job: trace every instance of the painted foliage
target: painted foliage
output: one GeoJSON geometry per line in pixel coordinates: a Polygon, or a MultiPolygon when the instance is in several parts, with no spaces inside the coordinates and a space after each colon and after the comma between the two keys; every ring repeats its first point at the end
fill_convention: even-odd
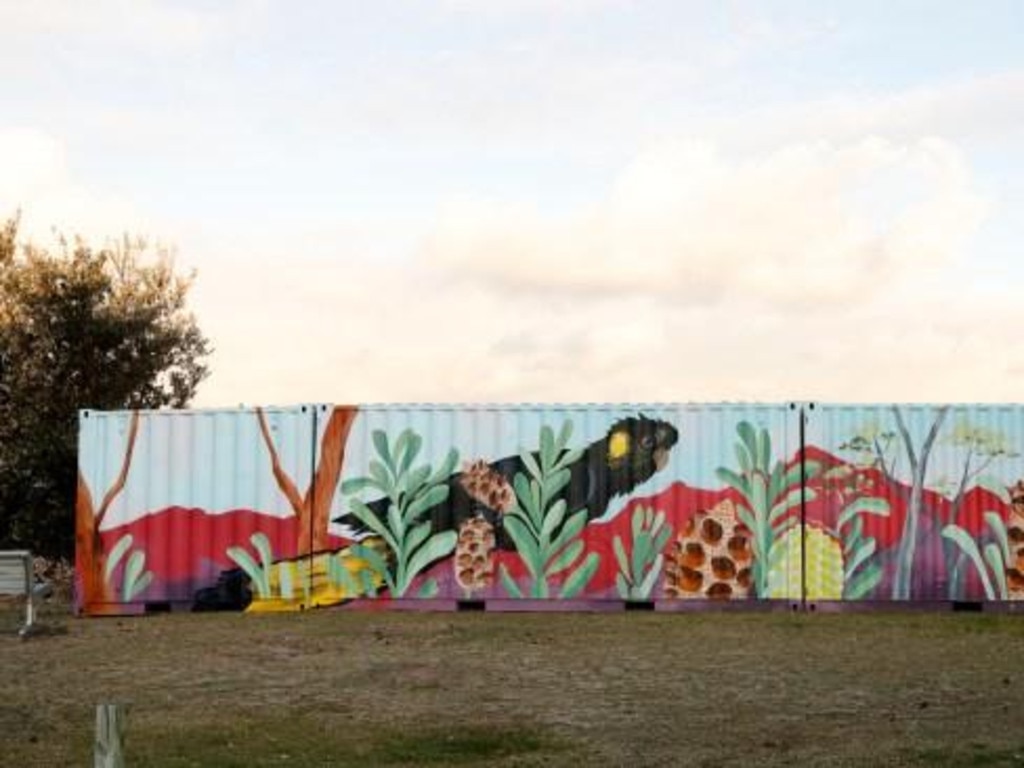
{"type": "Polygon", "coordinates": [[[1024,408],[1013,406],[829,406],[813,408],[808,419],[808,454],[818,456],[823,470],[810,483],[821,499],[808,509],[809,520],[835,542],[831,549],[842,553],[845,599],[989,601],[1024,599],[1024,466],[1019,449],[1024,445],[1024,408]]]}
{"type": "Polygon", "coordinates": [[[295,610],[364,600],[636,600],[683,606],[694,601],[914,599],[1013,600],[1024,594],[1024,487],[1018,451],[1024,418],[978,409],[761,406],[409,407],[308,405],[282,409],[82,414],[76,539],[79,606],[88,613],[119,613],[171,606],[203,610],[295,610]]]}

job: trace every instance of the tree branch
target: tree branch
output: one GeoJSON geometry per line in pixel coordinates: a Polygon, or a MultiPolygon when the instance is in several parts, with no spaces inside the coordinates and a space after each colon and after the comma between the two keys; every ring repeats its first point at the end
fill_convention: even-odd
{"type": "Polygon", "coordinates": [[[301,518],[305,504],[299,492],[291,478],[286,473],[281,465],[277,451],[274,445],[266,419],[262,408],[257,407],[256,411],[259,425],[271,458],[272,470],[280,490],[288,500],[293,509],[294,514],[301,518]]]}
{"type": "Polygon", "coordinates": [[[898,406],[893,406],[892,409],[903,441],[910,465],[912,477],[916,473],[917,467],[917,458],[915,454],[911,437],[907,428],[904,422],[902,414],[898,406]]]}
{"type": "Polygon", "coordinates": [[[343,462],[346,442],[357,412],[355,407],[335,407],[325,428],[321,443],[320,459],[306,500],[307,504],[313,501],[318,509],[328,510],[331,506],[340,476],[343,462]]]}
{"type": "Polygon", "coordinates": [[[124,489],[133,456],[135,444],[138,432],[140,419],[138,411],[133,411],[130,422],[128,436],[124,459],[120,473],[114,483],[104,497],[99,508],[96,513],[94,527],[98,531],[109,508],[116,497],[124,489]]]}

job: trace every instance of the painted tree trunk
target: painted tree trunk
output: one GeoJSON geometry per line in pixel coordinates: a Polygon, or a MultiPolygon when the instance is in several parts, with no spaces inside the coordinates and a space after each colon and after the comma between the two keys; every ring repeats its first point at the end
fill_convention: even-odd
{"type": "Polygon", "coordinates": [[[903,440],[912,472],[912,487],[897,557],[897,568],[893,588],[893,598],[899,600],[909,600],[911,596],[920,517],[922,511],[923,495],[929,457],[947,411],[945,407],[938,409],[936,417],[921,447],[920,457],[916,455],[911,437],[898,407],[893,408],[899,430],[903,440]]]}
{"type": "Polygon", "coordinates": [[[139,413],[134,411],[130,420],[122,466],[118,476],[103,498],[98,511],[94,505],[93,496],[84,477],[79,472],[75,506],[75,530],[77,569],[82,578],[80,606],[84,608],[114,601],[113,590],[106,577],[106,554],[103,549],[100,530],[104,518],[112,503],[124,488],[130,468],[139,427],[139,413]]]}
{"type": "Polygon", "coordinates": [[[272,471],[280,489],[292,507],[298,527],[297,557],[327,550],[329,517],[341,472],[347,439],[357,412],[356,407],[335,407],[332,411],[322,436],[319,465],[305,495],[301,495],[293,480],[282,466],[262,409],[257,409],[257,415],[264,440],[271,458],[272,471]]]}

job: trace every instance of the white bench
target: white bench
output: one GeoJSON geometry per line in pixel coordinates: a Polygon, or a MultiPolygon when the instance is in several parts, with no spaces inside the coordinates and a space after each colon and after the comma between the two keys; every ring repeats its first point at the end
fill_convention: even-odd
{"type": "Polygon", "coordinates": [[[26,609],[25,623],[18,632],[23,637],[30,633],[35,625],[34,580],[32,557],[28,551],[0,551],[0,595],[19,597],[24,597],[26,609]]]}

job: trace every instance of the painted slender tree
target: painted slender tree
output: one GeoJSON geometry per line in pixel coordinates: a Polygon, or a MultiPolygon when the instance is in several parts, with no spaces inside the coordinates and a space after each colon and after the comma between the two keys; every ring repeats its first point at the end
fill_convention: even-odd
{"type": "Polygon", "coordinates": [[[911,489],[897,558],[897,565],[892,595],[894,599],[905,600],[911,598],[911,589],[919,526],[923,503],[923,494],[927,473],[929,458],[948,410],[946,406],[936,409],[935,417],[919,450],[916,450],[901,410],[898,406],[893,406],[892,410],[905,451],[911,474],[911,489]]]}
{"type": "Polygon", "coordinates": [[[283,468],[263,409],[256,408],[260,429],[270,455],[273,474],[280,489],[291,505],[299,527],[297,555],[301,556],[327,550],[329,515],[340,477],[348,435],[357,412],[357,407],[333,407],[321,439],[320,461],[305,495],[301,494],[294,481],[283,468]]]}
{"type": "Polygon", "coordinates": [[[130,469],[140,421],[138,412],[133,412],[129,422],[125,451],[120,472],[101,500],[99,508],[95,508],[92,494],[82,473],[78,471],[77,490],[75,508],[75,530],[77,571],[81,579],[81,593],[80,606],[91,613],[98,604],[110,603],[115,601],[109,582],[105,577],[107,554],[103,548],[100,530],[104,519],[113,502],[124,488],[130,469]]]}
{"type": "MultiPolygon", "coordinates": [[[[1008,437],[1000,431],[971,423],[965,419],[960,419],[955,425],[946,443],[964,452],[963,468],[958,479],[945,490],[951,499],[949,514],[943,526],[958,525],[967,491],[974,486],[980,486],[1002,499],[1005,504],[1010,504],[1009,490],[998,479],[984,474],[996,460],[1019,457],[1019,453],[1014,450],[1008,437]]],[[[948,597],[954,600],[963,598],[964,580],[966,573],[967,555],[948,538],[944,542],[944,552],[949,580],[948,597]]]]}

